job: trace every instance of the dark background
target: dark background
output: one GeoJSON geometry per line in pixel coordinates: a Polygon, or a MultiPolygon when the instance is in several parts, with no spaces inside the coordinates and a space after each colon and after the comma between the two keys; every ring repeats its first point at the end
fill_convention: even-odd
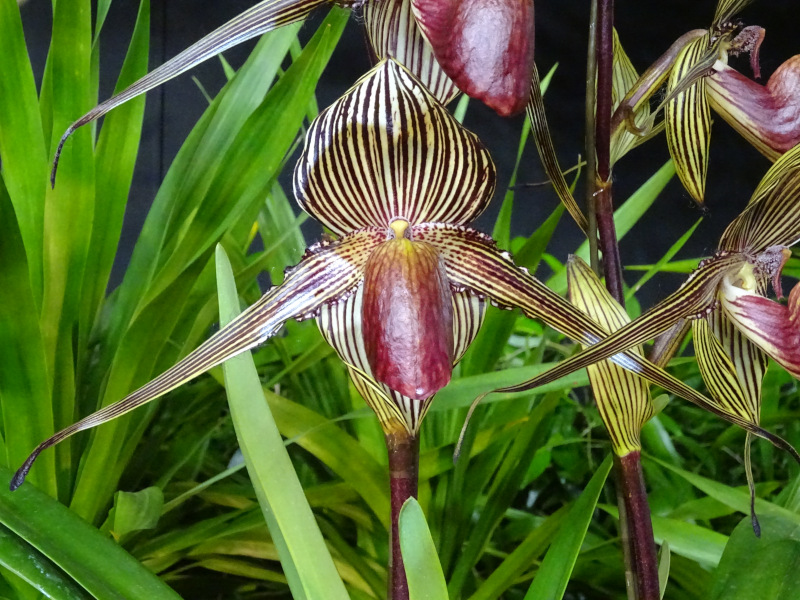
{"type": "MultiPolygon", "coordinates": [[[[145,217],[164,174],[186,136],[207,105],[192,76],[196,77],[212,95],[225,83],[220,61],[213,59],[148,94],[143,139],[111,286],[120,280],[145,217]]],[[[582,151],[585,60],[589,1],[536,1],[536,58],[541,74],[558,61],[559,66],[545,99],[551,130],[563,169],[574,164],[582,151]]],[[[724,227],[744,206],[769,163],[717,117],[711,144],[710,173],[707,184],[708,215],[679,258],[711,254],[724,227]]],[[[677,38],[690,29],[706,27],[714,16],[714,0],[647,2],[629,0],[616,2],[616,24],[623,46],[640,73],[677,38]]],[[[164,62],[255,2],[242,0],[152,0],[151,67],[164,62]]],[[[675,178],[641,222],[621,243],[623,264],[654,263],[701,214],[675,178]]],[[[800,6],[796,0],[761,1],[753,3],[739,16],[745,24],[759,24],[768,31],[761,52],[763,81],[785,60],[800,51],[800,6]]],[[[524,118],[502,119],[477,102],[471,102],[465,122],[486,143],[498,165],[500,178],[494,204],[475,226],[490,232],[510,175],[524,118]]],[[[317,91],[321,109],[331,103],[370,67],[361,24],[357,14],[352,18],[317,91]]],[[[101,96],[109,96],[130,38],[138,5],[138,0],[114,0],[102,33],[101,96]]],[[[668,159],[665,138],[661,135],[624,157],[615,169],[615,205],[621,203],[668,159]]],[[[530,233],[558,205],[557,197],[549,186],[535,186],[517,191],[513,224],[515,235],[530,233]]],[[[42,71],[50,36],[50,0],[29,0],[23,7],[23,19],[36,74],[42,71]]],[[[562,261],[582,240],[579,231],[566,214],[549,250],[562,261]]],[[[519,182],[540,182],[546,179],[531,141],[521,166],[519,182]]],[[[682,275],[657,279],[644,289],[647,304],[679,285],[682,275]]],[[[244,61],[254,41],[224,53],[235,68],[244,61]]],[[[309,37],[322,17],[317,13],[300,34],[309,37]]],[[[730,62],[745,74],[751,75],[746,58],[730,62]]],[[[625,279],[632,284],[639,274],[628,273],[625,279]]],[[[321,230],[310,229],[309,241],[321,230]]],[[[287,169],[285,190],[290,190],[287,169]]],[[[582,190],[575,193],[581,202],[582,190]]]]}

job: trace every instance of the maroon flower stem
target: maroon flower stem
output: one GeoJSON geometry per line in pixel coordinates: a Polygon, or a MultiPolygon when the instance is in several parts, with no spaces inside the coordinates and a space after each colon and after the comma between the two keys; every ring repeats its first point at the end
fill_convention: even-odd
{"type": "Polygon", "coordinates": [[[660,597],[657,560],[649,507],[641,465],[640,452],[634,451],[622,457],[615,456],[614,461],[618,488],[628,517],[628,532],[634,569],[632,582],[635,592],[635,597],[641,600],[659,600],[660,597]]]}
{"type": "Polygon", "coordinates": [[[391,550],[389,560],[389,600],[409,600],[409,591],[401,553],[399,535],[399,513],[405,501],[412,496],[416,498],[418,486],[419,439],[405,432],[386,435],[390,481],[391,523],[390,542],[391,550]]]}
{"type": "MultiPolygon", "coordinates": [[[[597,75],[595,129],[595,153],[597,164],[594,193],[597,226],[607,288],[614,298],[624,306],[623,284],[618,243],[613,218],[613,205],[610,156],[611,142],[613,43],[613,0],[598,0],[596,28],[596,69],[597,75]]],[[[647,500],[639,452],[633,452],[623,457],[614,457],[621,533],[629,595],[638,600],[659,600],[658,567],[649,506],[647,500]]]]}

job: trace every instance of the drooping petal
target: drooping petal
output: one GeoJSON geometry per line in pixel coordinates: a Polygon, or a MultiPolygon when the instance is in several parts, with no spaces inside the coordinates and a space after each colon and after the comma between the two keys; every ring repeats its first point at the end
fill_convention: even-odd
{"type": "Polygon", "coordinates": [[[384,230],[369,229],[355,232],[336,242],[324,242],[311,247],[297,266],[288,271],[284,282],[268,291],[264,296],[225,327],[171,368],[121,400],[94,413],[66,428],[39,444],[12,480],[12,490],[19,486],[39,453],[78,432],[105,423],[169,392],[229,358],[262,343],[277,332],[286,320],[312,318],[327,304],[338,301],[352,292],[362,279],[364,268],[370,253],[386,238],[384,230]]]}
{"type": "MultiPolygon", "coordinates": [[[[665,117],[668,147],[676,166],[676,171],[688,193],[699,204],[703,203],[707,168],[711,126],[710,111],[705,89],[705,78],[703,76],[667,102],[665,117]]],[[[707,35],[688,44],[680,53],[670,74],[667,89],[670,94],[687,76],[707,54],[710,42],[707,35]]]]}
{"type": "Polygon", "coordinates": [[[331,0],[264,0],[242,13],[132,84],[124,90],[101,103],[72,124],[63,135],[57,149],[52,178],[54,180],[59,154],[65,142],[77,128],[96,120],[118,106],[165,83],[206,60],[222,52],[247,40],[283,26],[300,21],[316,8],[331,3],[331,0]]]}
{"type": "Polygon", "coordinates": [[[773,74],[765,85],[759,84],[726,65],[720,64],[706,80],[706,90],[711,107],[758,150],[768,158],[773,161],[800,142],[800,54],[783,63],[773,74]]]}
{"type": "Polygon", "coordinates": [[[294,173],[295,196],[303,209],[337,233],[341,233],[368,226],[387,227],[394,219],[401,218],[412,224],[427,222],[467,223],[481,213],[490,201],[495,185],[496,171],[488,153],[476,136],[464,129],[409,71],[393,60],[389,59],[379,64],[333,105],[321,113],[309,129],[304,150],[294,173]]]}
{"type": "Polygon", "coordinates": [[[527,114],[531,124],[531,128],[539,155],[546,173],[562,203],[584,233],[588,230],[588,223],[586,217],[574,198],[562,171],[556,154],[546,117],[538,70],[534,64],[530,95],[530,100],[527,107],[527,114]]]}
{"type": "MultiPolygon", "coordinates": [[[[625,456],[631,452],[641,450],[640,433],[642,427],[654,414],[648,386],[645,380],[605,359],[588,367],[588,374],[600,415],[609,433],[614,451],[619,456],[625,456]]],[[[618,330],[630,321],[626,312],[612,297],[588,265],[579,257],[571,256],[567,264],[570,302],[600,325],[608,333],[618,330]]],[[[636,346],[629,351],[643,358],[641,347],[636,346]]]]}
{"type": "MultiPolygon", "coordinates": [[[[348,366],[355,386],[370,407],[376,412],[384,432],[389,433],[405,430],[413,434],[417,432],[422,419],[433,398],[429,398],[422,401],[414,400],[395,391],[375,380],[370,367],[364,343],[362,319],[363,285],[354,294],[342,302],[323,306],[316,321],[324,337],[348,366]]],[[[454,363],[459,360],[479,330],[484,314],[484,304],[478,297],[467,292],[454,292],[452,296],[453,317],[454,363]]]]}
{"type": "Polygon", "coordinates": [[[415,400],[426,400],[450,381],[454,356],[452,295],[443,266],[435,249],[427,243],[413,241],[399,234],[396,239],[385,242],[373,252],[365,268],[362,325],[365,347],[370,368],[376,380],[415,400]]]}
{"type": "Polygon", "coordinates": [[[412,0],[413,10],[421,29],[430,43],[440,65],[462,91],[482,101],[504,117],[522,111],[528,99],[534,55],[534,13],[533,0],[412,0]]]}
{"type": "Polygon", "coordinates": [[[443,257],[450,284],[490,299],[502,307],[519,307],[529,317],[538,318],[578,342],[592,346],[539,376],[520,384],[498,389],[493,392],[518,392],[538,387],[608,357],[616,364],[752,433],[769,441],[775,446],[788,452],[800,463],[800,454],[783,439],[735,415],[725,413],[714,402],[660,368],[627,349],[649,339],[684,316],[701,316],[715,306],[713,302],[720,277],[742,263],[739,255],[721,255],[696,271],[678,292],[671,295],[666,301],[608,337],[600,326],[523,269],[516,266],[507,253],[502,253],[488,236],[474,230],[445,224],[426,224],[415,227],[415,239],[424,240],[435,246],[443,257]]]}
{"type": "Polygon", "coordinates": [[[774,246],[791,246],[800,241],[800,163],[800,144],[778,159],[770,168],[762,179],[744,211],[727,227],[720,240],[720,248],[724,250],[761,253],[774,246]]]}
{"type": "Polygon", "coordinates": [[[445,74],[435,57],[431,46],[424,37],[418,26],[411,8],[411,0],[380,0],[366,3],[362,9],[368,38],[377,59],[394,58],[412,72],[443,105],[453,100],[460,92],[453,81],[445,74]]]}
{"type": "Polygon", "coordinates": [[[794,377],[800,379],[800,284],[795,285],[789,295],[787,304],[783,305],[764,297],[758,293],[750,264],[746,266],[734,277],[726,277],[721,288],[721,302],[726,315],[746,337],[788,371],[794,377]]]}

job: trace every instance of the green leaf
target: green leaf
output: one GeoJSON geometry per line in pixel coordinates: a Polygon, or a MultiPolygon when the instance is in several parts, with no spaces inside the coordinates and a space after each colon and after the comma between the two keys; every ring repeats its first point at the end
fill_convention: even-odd
{"type": "Polygon", "coordinates": [[[661,545],[659,553],[658,574],[660,594],[660,599],[664,597],[668,583],[669,577],[671,558],[669,543],[665,542],[661,545]]]}
{"type": "Polygon", "coordinates": [[[157,487],[150,487],[138,492],[129,492],[119,491],[115,496],[115,504],[109,516],[112,518],[111,532],[118,539],[130,532],[155,528],[161,515],[164,502],[164,496],[162,490],[157,487]]]}
{"type": "Polygon", "coordinates": [[[403,505],[399,517],[400,544],[409,590],[409,597],[415,600],[445,600],[449,598],[444,576],[430,532],[422,510],[417,500],[411,496],[403,505]]]}
{"type": "Polygon", "coordinates": [[[60,503],[27,484],[12,492],[8,490],[12,474],[7,470],[0,468],[0,522],[15,534],[35,548],[59,567],[96,598],[100,600],[116,600],[120,598],[159,600],[177,600],[179,596],[151,572],[108,537],[97,530],[60,503]]]}
{"type": "Polygon", "coordinates": [[[710,600],[772,600],[796,598],[800,597],[800,526],[797,522],[770,515],[762,515],[760,519],[762,535],[760,539],[755,537],[749,517],[742,520],[732,534],[714,578],[710,600]]]}
{"type": "MultiPolygon", "coordinates": [[[[618,239],[621,240],[633,227],[650,207],[667,184],[675,174],[675,168],[672,161],[668,161],[652,176],[614,212],[614,221],[618,239]]],[[[558,293],[563,293],[567,290],[566,270],[562,270],[552,276],[547,282],[548,286],[558,293]]],[[[573,253],[588,262],[589,260],[589,245],[587,240],[573,253]]]]}
{"type": "Polygon", "coordinates": [[[558,600],[562,598],[582,545],[598,500],[612,465],[611,456],[607,456],[595,473],[571,509],[564,525],[556,536],[541,565],[525,597],[526,600],[538,600],[546,598],[550,600],[558,600]]]}
{"type": "MultiPolygon", "coordinates": [[[[347,599],[347,594],[320,532],[265,399],[257,372],[250,353],[245,353],[225,362],[223,367],[231,414],[248,471],[272,537],[277,548],[293,597],[297,599],[336,598],[347,599]]],[[[216,254],[220,304],[220,322],[223,327],[239,314],[239,305],[232,269],[222,247],[218,245],[216,254]]]]}

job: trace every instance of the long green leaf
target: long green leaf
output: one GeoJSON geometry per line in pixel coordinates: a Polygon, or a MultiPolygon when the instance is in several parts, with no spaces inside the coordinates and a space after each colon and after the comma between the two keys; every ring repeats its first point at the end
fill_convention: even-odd
{"type": "Polygon", "coordinates": [[[560,600],[564,594],[599,498],[612,464],[611,458],[609,455],[599,467],[574,505],[566,519],[566,525],[562,527],[547,553],[526,595],[524,600],[560,600]]]}
{"type": "MultiPolygon", "coordinates": [[[[242,452],[266,521],[278,550],[289,585],[295,599],[338,598],[347,599],[347,594],[312,513],[274,420],[265,401],[258,375],[250,355],[246,353],[225,362],[223,367],[231,412],[242,452]]],[[[218,246],[216,254],[220,299],[220,320],[223,327],[239,314],[239,305],[232,269],[222,247],[218,246]]]]}
{"type": "Polygon", "coordinates": [[[409,597],[415,600],[445,600],[449,598],[444,576],[428,526],[421,508],[416,499],[412,497],[404,503],[399,516],[400,544],[409,590],[409,597]]]}
{"type": "Polygon", "coordinates": [[[0,469],[0,523],[31,545],[58,566],[97,599],[102,600],[134,599],[163,600],[174,600],[180,597],[151,572],[108,537],[101,533],[58,502],[40,492],[30,485],[25,485],[13,492],[9,491],[11,473],[5,469],[0,469]]]}

